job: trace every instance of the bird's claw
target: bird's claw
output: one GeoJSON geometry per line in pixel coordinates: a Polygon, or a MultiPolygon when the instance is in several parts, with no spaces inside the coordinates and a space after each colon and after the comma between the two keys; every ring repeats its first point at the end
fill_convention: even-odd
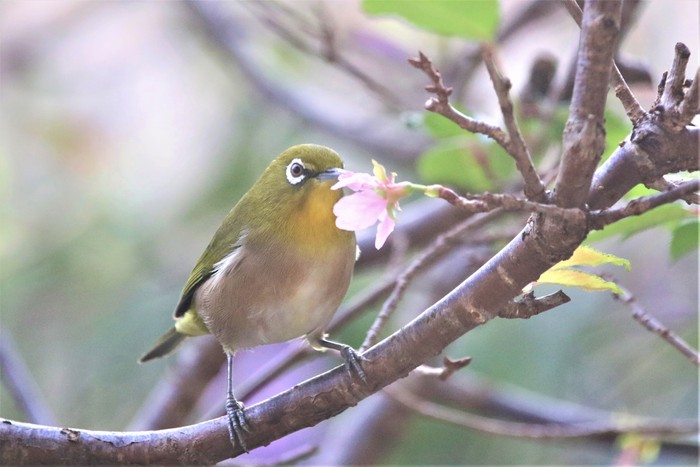
{"type": "Polygon", "coordinates": [[[250,427],[247,422],[244,410],[245,408],[243,404],[234,399],[227,399],[226,406],[226,410],[228,418],[228,426],[230,441],[234,447],[238,446],[246,452],[249,452],[243,437],[244,432],[250,433],[251,431],[250,427]]]}
{"type": "Polygon", "coordinates": [[[363,359],[352,347],[345,345],[340,349],[340,353],[345,362],[345,365],[349,372],[356,375],[367,385],[367,378],[365,373],[362,367],[361,362],[363,359]]]}

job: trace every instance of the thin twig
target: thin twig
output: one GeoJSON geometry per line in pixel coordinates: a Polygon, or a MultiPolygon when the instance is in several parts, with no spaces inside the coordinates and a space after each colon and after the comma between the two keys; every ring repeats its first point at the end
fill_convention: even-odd
{"type": "Polygon", "coordinates": [[[335,40],[334,26],[322,3],[316,13],[317,24],[314,24],[306,18],[299,14],[298,10],[280,2],[243,2],[243,6],[256,7],[262,7],[267,14],[257,15],[262,23],[266,25],[281,38],[300,51],[310,56],[323,59],[328,63],[337,67],[359,81],[369,90],[379,97],[391,108],[397,109],[401,107],[401,101],[392,90],[370,76],[343,56],[338,49],[335,40]],[[317,43],[316,46],[307,42],[300,36],[304,33],[317,43]],[[290,20],[295,23],[288,25],[283,21],[290,22],[290,20]],[[274,10],[279,10],[281,14],[276,14],[274,10]]]}
{"type": "MultiPolygon", "coordinates": [[[[673,189],[677,188],[680,184],[676,182],[670,181],[663,177],[662,177],[654,181],[643,184],[648,188],[654,189],[663,192],[673,189]]],[[[700,196],[696,193],[690,193],[685,195],[680,198],[688,204],[700,204],[700,196]]]]}
{"type": "Polygon", "coordinates": [[[502,193],[495,194],[486,192],[479,194],[469,194],[465,196],[461,196],[452,190],[446,187],[440,187],[438,196],[452,205],[468,212],[474,213],[487,212],[497,209],[501,209],[507,211],[513,211],[534,212],[559,216],[563,217],[578,216],[582,215],[583,211],[577,208],[562,208],[551,204],[547,204],[530,201],[513,195],[502,193]]]}
{"type": "Polygon", "coordinates": [[[487,215],[475,216],[468,218],[436,238],[434,242],[417,258],[408,267],[396,280],[394,288],[368,331],[360,350],[362,352],[372,346],[377,342],[379,334],[395,310],[407,287],[415,276],[450,250],[454,239],[470,229],[476,228],[493,219],[499,212],[493,211],[487,215]]]}
{"type": "Polygon", "coordinates": [[[499,317],[507,319],[526,319],[569,302],[571,299],[562,291],[560,290],[551,294],[541,297],[534,297],[534,293],[530,292],[520,299],[512,301],[502,310],[498,314],[499,317]]]}
{"type": "Polygon", "coordinates": [[[664,204],[670,203],[680,199],[689,194],[700,190],[700,179],[696,179],[681,184],[674,188],[665,192],[635,199],[631,201],[626,205],[621,207],[595,211],[589,213],[589,227],[593,230],[598,230],[608,225],[627,217],[639,215],[664,204]]]}
{"type": "Polygon", "coordinates": [[[472,359],[471,357],[465,357],[455,360],[453,360],[447,357],[443,357],[443,367],[439,368],[424,364],[415,369],[413,373],[428,376],[436,376],[441,381],[445,381],[456,372],[467,367],[471,363],[472,359]]]}
{"type": "Polygon", "coordinates": [[[425,86],[426,91],[433,93],[438,97],[432,97],[427,100],[425,104],[425,108],[430,111],[442,115],[455,123],[462,128],[473,133],[482,134],[491,138],[502,147],[506,150],[508,143],[508,136],[501,128],[471,118],[455,109],[449,102],[449,97],[452,93],[453,89],[444,85],[440,72],[433,65],[429,58],[421,52],[419,52],[419,57],[407,59],[409,63],[416,68],[424,72],[431,80],[434,84],[425,86]]]}
{"type": "Polygon", "coordinates": [[[507,421],[480,416],[445,407],[439,404],[427,400],[405,389],[403,385],[395,384],[384,389],[384,392],[403,405],[421,415],[450,424],[491,434],[518,438],[533,439],[559,439],[586,438],[612,434],[618,435],[628,433],[648,434],[657,437],[684,434],[696,434],[698,430],[698,423],[694,420],[684,420],[672,422],[651,421],[616,423],[605,420],[572,424],[538,424],[507,421]]]}
{"type": "Polygon", "coordinates": [[[667,110],[677,106],[684,100],[685,74],[690,55],[690,51],[686,45],[680,42],[675,44],[675,53],[671,68],[667,74],[661,98],[660,105],[667,110]]]}
{"type": "Polygon", "coordinates": [[[686,357],[696,366],[700,367],[700,354],[681,338],[652,316],[648,314],[629,291],[618,284],[624,293],[621,295],[614,295],[633,310],[633,318],[648,330],[658,335],[664,340],[686,357]]]}
{"type": "Polygon", "coordinates": [[[527,199],[534,201],[544,201],[545,195],[545,187],[535,168],[528,148],[519,129],[513,110],[513,105],[509,95],[512,84],[508,78],[504,76],[500,68],[494,47],[483,46],[483,59],[497,96],[501,111],[509,138],[506,151],[515,161],[516,167],[521,174],[524,182],[523,190],[527,199]]]}

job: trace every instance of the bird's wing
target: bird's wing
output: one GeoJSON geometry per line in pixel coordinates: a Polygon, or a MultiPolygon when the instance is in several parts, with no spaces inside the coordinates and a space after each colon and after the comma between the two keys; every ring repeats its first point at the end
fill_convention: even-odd
{"type": "Polygon", "coordinates": [[[184,287],[179,301],[175,309],[174,317],[178,318],[182,316],[191,308],[194,295],[198,288],[213,275],[222,268],[227,259],[231,258],[243,245],[245,237],[245,231],[236,228],[225,222],[215,234],[207,248],[195,265],[184,287]]]}

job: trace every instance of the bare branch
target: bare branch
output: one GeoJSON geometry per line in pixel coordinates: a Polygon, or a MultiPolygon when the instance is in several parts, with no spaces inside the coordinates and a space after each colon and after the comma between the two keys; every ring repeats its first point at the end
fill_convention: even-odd
{"type": "Polygon", "coordinates": [[[698,89],[698,71],[693,82],[686,81],[685,74],[690,55],[690,51],[686,45],[680,42],[675,45],[675,55],[669,72],[665,74],[659,86],[660,94],[650,112],[661,117],[661,122],[669,131],[676,133],[688,126],[699,110],[698,89]],[[684,91],[689,88],[687,93],[684,91]]]}
{"type": "Polygon", "coordinates": [[[679,185],[677,187],[662,193],[639,198],[631,201],[625,206],[618,208],[612,208],[598,211],[594,211],[589,214],[589,225],[591,229],[598,230],[608,225],[627,217],[639,215],[664,204],[670,203],[680,199],[689,194],[700,190],[700,179],[696,179],[679,185]]]}
{"type": "Polygon", "coordinates": [[[444,356],[443,361],[443,367],[439,368],[434,367],[424,364],[415,369],[413,373],[428,376],[436,376],[441,381],[445,381],[456,372],[467,367],[471,363],[472,359],[471,357],[465,357],[454,360],[444,356]]]}
{"type": "Polygon", "coordinates": [[[614,295],[633,310],[633,318],[648,330],[658,335],[691,361],[695,365],[700,367],[700,354],[688,344],[680,337],[674,333],[652,316],[647,313],[630,292],[618,284],[624,293],[621,295],[614,295]]]}
{"type": "Polygon", "coordinates": [[[545,201],[545,187],[534,166],[531,156],[518,127],[509,93],[511,86],[510,80],[503,75],[497,62],[496,52],[494,48],[487,45],[483,49],[483,59],[495,90],[509,137],[506,152],[515,159],[516,166],[523,178],[524,184],[524,192],[527,199],[535,201],[545,201]]]}
{"type": "MultiPolygon", "coordinates": [[[[644,117],[646,113],[639,103],[634,95],[629,88],[617,65],[613,61],[612,72],[610,78],[610,84],[614,90],[616,96],[620,101],[623,106],[630,121],[635,125],[644,117]]],[[[562,0],[562,2],[571,16],[580,27],[582,23],[583,13],[576,0],[562,0]]]]}
{"type": "Polygon", "coordinates": [[[663,90],[658,103],[663,109],[670,109],[679,105],[683,100],[685,96],[684,90],[685,86],[685,74],[690,55],[690,51],[686,45],[682,43],[677,43],[675,47],[675,55],[671,67],[663,83],[663,90]]]}
{"type": "Polygon", "coordinates": [[[579,217],[584,211],[574,208],[570,209],[562,208],[554,205],[539,203],[520,198],[514,195],[498,193],[496,194],[486,192],[479,194],[469,194],[465,196],[461,196],[449,188],[440,186],[438,196],[454,206],[471,213],[488,212],[497,209],[501,209],[507,211],[513,211],[534,212],[561,217],[579,217]]]}
{"type": "Polygon", "coordinates": [[[440,72],[433,65],[429,58],[421,52],[419,52],[419,58],[411,58],[407,61],[417,69],[421,70],[432,80],[433,84],[425,87],[426,91],[436,94],[437,98],[433,97],[429,99],[425,104],[426,109],[444,116],[469,132],[482,134],[491,138],[506,150],[508,143],[508,137],[506,133],[498,127],[471,118],[463,114],[453,107],[448,101],[453,89],[444,85],[440,72]]]}
{"type": "Polygon", "coordinates": [[[592,178],[605,146],[604,113],[608,86],[619,29],[621,2],[592,0],[587,2],[583,13],[574,88],[569,115],[563,137],[564,151],[554,193],[555,204],[566,208],[583,207],[589,192],[592,178]]]}
{"type": "Polygon", "coordinates": [[[520,299],[509,302],[504,309],[499,312],[499,317],[509,319],[526,319],[569,302],[571,299],[562,291],[560,290],[551,294],[541,297],[535,297],[533,292],[526,294],[520,299]]]}
{"type": "MultiPolygon", "coordinates": [[[[643,184],[648,188],[654,189],[658,191],[665,192],[676,188],[681,184],[674,182],[670,181],[662,177],[654,181],[643,184]]],[[[688,204],[700,204],[700,196],[696,193],[690,193],[679,198],[683,200],[688,204]]]]}
{"type": "Polygon", "coordinates": [[[406,407],[421,415],[450,424],[491,434],[518,438],[533,439],[559,439],[586,438],[612,434],[617,435],[628,433],[646,434],[652,436],[659,437],[683,434],[696,434],[698,430],[698,423],[694,420],[666,421],[655,421],[616,423],[605,420],[572,424],[539,424],[514,422],[485,417],[445,407],[420,397],[405,388],[405,385],[393,385],[383,391],[406,407]]]}
{"type": "Polygon", "coordinates": [[[322,99],[309,99],[306,93],[302,90],[285,86],[277,82],[262,69],[256,57],[252,55],[245,46],[244,23],[222,9],[223,3],[188,0],[184,4],[201,27],[207,38],[217,47],[236,65],[252,86],[258,89],[263,97],[276,103],[282,108],[290,109],[296,115],[334,134],[352,141],[375,152],[398,159],[413,160],[428,146],[429,142],[427,138],[414,132],[406,131],[404,127],[397,124],[395,118],[390,119],[375,115],[351,119],[346,112],[337,112],[337,106],[321,105],[322,99]]]}

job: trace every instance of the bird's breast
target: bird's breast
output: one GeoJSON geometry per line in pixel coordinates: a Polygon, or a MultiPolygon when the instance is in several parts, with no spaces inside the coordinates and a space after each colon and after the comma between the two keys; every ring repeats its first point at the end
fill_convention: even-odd
{"type": "Polygon", "coordinates": [[[288,340],[308,334],[320,332],[327,326],[346,293],[351,278],[354,261],[354,242],[327,249],[322,255],[311,255],[288,246],[272,245],[244,245],[236,262],[220,270],[201,287],[196,296],[196,307],[209,329],[226,348],[232,350],[288,340]]]}

